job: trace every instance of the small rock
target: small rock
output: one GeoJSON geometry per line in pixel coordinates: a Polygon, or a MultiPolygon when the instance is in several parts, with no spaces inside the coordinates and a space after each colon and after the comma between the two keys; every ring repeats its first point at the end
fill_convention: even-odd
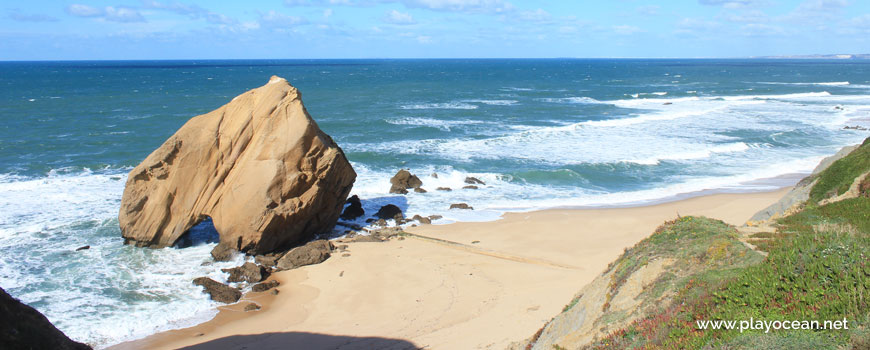
{"type": "Polygon", "coordinates": [[[255,256],[255,261],[257,264],[269,267],[273,267],[276,265],[277,261],[282,255],[279,253],[270,253],[268,254],[255,256]]]}
{"type": "MultiPolygon", "coordinates": [[[[382,242],[383,240],[379,238],[372,235],[360,235],[351,240],[351,242],[382,242]]],[[[348,257],[350,255],[348,254],[347,254],[348,257]]]]}
{"type": "Polygon", "coordinates": [[[340,256],[345,257],[349,257],[352,255],[348,253],[345,253],[340,256]]]}
{"type": "Polygon", "coordinates": [[[671,105],[674,103],[670,102],[667,102],[663,103],[663,105],[671,105]]]}
{"type": "Polygon", "coordinates": [[[431,215],[427,217],[432,221],[437,220],[443,218],[443,216],[439,215],[435,214],[437,215],[431,215]]]}
{"type": "Polygon", "coordinates": [[[387,226],[387,224],[385,220],[383,219],[379,219],[373,224],[377,226],[383,226],[381,227],[387,226]]]}
{"type": "Polygon", "coordinates": [[[402,210],[395,205],[391,204],[386,205],[381,207],[375,216],[381,219],[393,219],[397,215],[402,215],[402,210]]]}
{"type": "Polygon", "coordinates": [[[478,184],[481,185],[485,185],[485,183],[479,179],[474,177],[466,177],[464,181],[466,184],[470,184],[474,185],[478,184]]]}
{"type": "Polygon", "coordinates": [[[271,280],[257,284],[252,287],[252,291],[255,292],[263,292],[274,288],[280,285],[280,284],[281,283],[276,280],[271,280]]]}
{"type": "Polygon", "coordinates": [[[344,273],[344,271],[342,271],[339,273],[339,277],[343,277],[344,273]]]}
{"type": "Polygon", "coordinates": [[[84,245],[86,246],[82,246],[76,249],[75,251],[80,251],[90,249],[90,246],[88,245],[84,245]]]}
{"type": "Polygon", "coordinates": [[[348,247],[348,245],[344,244],[337,246],[337,249],[342,252],[346,251],[348,247]]]}
{"type": "Polygon", "coordinates": [[[371,223],[375,221],[377,219],[371,218],[367,219],[364,221],[367,223],[371,223]]]}
{"type": "Polygon", "coordinates": [[[427,193],[427,191],[425,189],[421,188],[414,188],[414,192],[417,193],[427,193]]]}
{"type": "Polygon", "coordinates": [[[415,216],[411,219],[414,220],[415,220],[421,223],[422,224],[431,224],[431,220],[429,218],[420,216],[421,215],[413,215],[415,216]]]}
{"type": "Polygon", "coordinates": [[[265,267],[250,262],[246,262],[242,266],[226,269],[221,269],[221,271],[231,274],[226,281],[230,282],[239,282],[256,283],[261,281],[268,277],[269,273],[265,267]]]}
{"type": "Polygon", "coordinates": [[[473,207],[472,207],[465,203],[457,203],[455,204],[451,204],[449,208],[450,209],[460,209],[473,210],[473,207]]]}
{"type": "Polygon", "coordinates": [[[244,311],[247,312],[254,311],[262,309],[261,308],[258,304],[254,303],[249,303],[244,307],[244,311]]]}
{"type": "Polygon", "coordinates": [[[278,295],[279,294],[279,290],[277,289],[272,289],[270,293],[270,294],[274,295],[278,295]]]}
{"type": "Polygon", "coordinates": [[[481,242],[478,240],[473,241],[471,243],[473,244],[477,244],[481,242]]]}
{"type": "Polygon", "coordinates": [[[438,178],[438,174],[434,172],[433,172],[430,176],[437,179],[438,178]]]}
{"type": "Polygon", "coordinates": [[[297,247],[292,249],[285,254],[277,261],[276,268],[280,270],[285,270],[297,268],[303,266],[321,263],[330,257],[330,252],[335,248],[329,240],[317,240],[308,243],[303,246],[297,247]]]}
{"type": "Polygon", "coordinates": [[[389,192],[391,193],[406,194],[408,188],[418,188],[422,186],[422,181],[416,176],[412,174],[408,171],[404,169],[400,169],[394,177],[390,179],[391,187],[389,192]]]}
{"type": "Polygon", "coordinates": [[[240,290],[221,283],[207,277],[200,277],[193,280],[194,284],[203,287],[205,292],[209,294],[212,300],[224,303],[235,303],[240,299],[242,294],[240,290]]]}
{"type": "Polygon", "coordinates": [[[356,195],[354,195],[347,200],[347,202],[350,205],[344,209],[344,210],[340,216],[341,219],[346,220],[353,220],[365,214],[365,212],[361,205],[360,198],[356,195]]]}
{"type": "Polygon", "coordinates": [[[474,185],[467,185],[462,188],[464,189],[478,189],[478,187],[474,185]]]}
{"type": "Polygon", "coordinates": [[[436,190],[441,191],[452,191],[452,189],[448,187],[437,187],[436,190]]]}
{"type": "Polygon", "coordinates": [[[211,254],[215,261],[228,261],[232,258],[236,251],[231,245],[225,244],[222,242],[215,246],[211,252],[211,254]]]}

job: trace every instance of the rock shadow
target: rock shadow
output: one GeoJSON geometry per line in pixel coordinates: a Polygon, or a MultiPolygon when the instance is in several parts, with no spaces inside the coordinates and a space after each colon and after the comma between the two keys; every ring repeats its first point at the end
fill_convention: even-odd
{"type": "Polygon", "coordinates": [[[406,340],[376,337],[361,337],[300,332],[287,332],[285,333],[268,333],[252,335],[237,335],[221,338],[182,348],[186,350],[239,349],[284,349],[317,350],[325,349],[336,350],[376,350],[409,350],[426,348],[406,340]]]}

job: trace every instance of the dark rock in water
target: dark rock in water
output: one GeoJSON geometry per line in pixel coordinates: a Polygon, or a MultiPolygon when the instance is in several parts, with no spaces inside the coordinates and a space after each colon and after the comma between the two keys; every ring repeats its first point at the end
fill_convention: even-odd
{"type": "Polygon", "coordinates": [[[242,294],[240,290],[221,283],[207,277],[200,277],[193,280],[194,284],[203,287],[205,292],[209,294],[212,300],[224,303],[235,303],[241,298],[242,294]]]}
{"type": "Polygon", "coordinates": [[[432,215],[428,216],[429,219],[433,221],[436,220],[443,218],[443,216],[439,215],[432,215]]]}
{"type": "Polygon", "coordinates": [[[400,208],[392,204],[387,204],[379,209],[375,216],[381,219],[393,219],[397,215],[403,214],[400,208]]]}
{"type": "Polygon", "coordinates": [[[215,261],[228,261],[232,258],[236,251],[232,246],[223,243],[219,243],[211,252],[211,254],[215,261]]]}
{"type": "Polygon", "coordinates": [[[350,205],[346,207],[340,216],[341,219],[346,220],[353,220],[359,217],[364,215],[365,212],[361,205],[361,203],[358,197],[355,195],[350,198],[347,201],[350,205]]]}
{"type": "Polygon", "coordinates": [[[438,174],[433,172],[430,176],[437,179],[438,178],[438,174]]]}
{"type": "Polygon", "coordinates": [[[270,280],[270,281],[263,282],[255,285],[252,287],[252,291],[255,292],[262,292],[267,291],[276,287],[280,285],[279,281],[274,280],[270,280]]]}
{"type": "Polygon", "coordinates": [[[467,185],[462,188],[464,189],[478,189],[478,187],[474,185],[467,185]]]}
{"type": "Polygon", "coordinates": [[[244,307],[244,311],[247,312],[260,310],[261,308],[258,304],[254,303],[249,303],[244,307]]]}
{"type": "Polygon", "coordinates": [[[474,177],[466,177],[464,181],[466,184],[470,184],[474,185],[478,184],[480,185],[484,185],[486,184],[482,181],[474,177]]]}
{"type": "Polygon", "coordinates": [[[427,193],[427,191],[425,189],[421,188],[414,188],[414,192],[417,193],[427,193]]]}
{"type": "Polygon", "coordinates": [[[329,241],[325,240],[317,240],[307,243],[306,245],[294,248],[289,251],[277,261],[276,267],[280,270],[285,270],[297,268],[303,266],[321,263],[330,257],[330,253],[334,248],[333,244],[329,241]]]}
{"type": "Polygon", "coordinates": [[[366,219],[365,222],[367,223],[371,223],[377,220],[373,218],[368,218],[370,219],[366,219]]]}
{"type": "Polygon", "coordinates": [[[221,269],[221,271],[231,274],[227,280],[229,282],[239,282],[256,283],[261,281],[268,277],[269,273],[265,267],[249,262],[245,262],[242,266],[226,269],[221,269]]]}
{"type": "Polygon", "coordinates": [[[437,187],[436,190],[441,191],[452,191],[452,189],[448,187],[437,187]]]}
{"type": "Polygon", "coordinates": [[[0,288],[0,349],[26,349],[91,350],[90,346],[73,341],[53,325],[46,317],[36,310],[14,298],[0,288]]]}
{"type": "Polygon", "coordinates": [[[80,247],[75,250],[78,251],[87,250],[91,248],[89,245],[85,245],[85,246],[80,247]]]}
{"type": "Polygon", "coordinates": [[[420,216],[421,215],[416,215],[411,219],[414,220],[415,220],[421,223],[422,224],[431,224],[431,220],[429,218],[420,216]]]}
{"type": "Polygon", "coordinates": [[[663,103],[663,105],[671,105],[674,103],[670,102],[667,102],[663,103]]]}
{"type": "Polygon", "coordinates": [[[361,203],[359,198],[358,195],[353,195],[346,200],[346,204],[351,204],[355,203],[359,204],[361,203]]]}
{"type": "Polygon", "coordinates": [[[422,186],[422,181],[416,176],[412,174],[407,170],[401,169],[397,173],[390,181],[392,186],[389,192],[391,193],[406,194],[408,188],[418,188],[422,186]]]}
{"type": "Polygon", "coordinates": [[[449,209],[462,209],[473,210],[473,207],[472,207],[465,203],[458,203],[454,204],[451,204],[449,209]]]}
{"type": "Polygon", "coordinates": [[[387,226],[387,222],[383,219],[377,219],[379,220],[375,221],[374,225],[379,226],[387,226]]]}

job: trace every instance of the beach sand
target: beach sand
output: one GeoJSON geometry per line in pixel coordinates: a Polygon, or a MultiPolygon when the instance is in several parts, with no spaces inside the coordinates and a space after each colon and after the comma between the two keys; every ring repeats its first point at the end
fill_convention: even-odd
{"type": "Polygon", "coordinates": [[[716,194],[642,207],[607,209],[568,209],[506,214],[503,219],[493,222],[428,225],[407,229],[412,235],[382,243],[350,243],[346,254],[338,251],[325,263],[277,273],[272,276],[281,282],[278,296],[268,293],[248,293],[240,304],[224,307],[213,320],[194,327],[160,333],[137,341],[120,344],[111,349],[171,349],[192,346],[197,349],[503,349],[512,342],[528,338],[561,310],[584,285],[590,282],[626,249],[651,234],[657,226],[680,215],[700,215],[721,219],[730,224],[742,225],[751,215],[781,198],[788,189],[773,192],[741,194],[716,194]],[[249,301],[262,305],[262,310],[246,313],[241,310],[249,301]]]}

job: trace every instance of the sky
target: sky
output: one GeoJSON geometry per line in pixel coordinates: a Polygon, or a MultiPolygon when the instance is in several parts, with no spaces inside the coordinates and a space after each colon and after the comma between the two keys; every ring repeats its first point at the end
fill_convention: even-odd
{"type": "Polygon", "coordinates": [[[0,60],[63,60],[317,58],[528,58],[551,57],[705,58],[848,53],[870,53],[870,0],[581,0],[569,1],[527,0],[258,0],[236,1],[174,0],[108,0],[38,1],[10,1],[0,6],[0,60]]]}

